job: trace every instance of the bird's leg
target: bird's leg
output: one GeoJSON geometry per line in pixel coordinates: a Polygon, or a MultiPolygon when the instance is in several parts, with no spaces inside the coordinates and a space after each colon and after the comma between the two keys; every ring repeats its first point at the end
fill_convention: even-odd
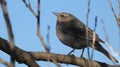
{"type": "Polygon", "coordinates": [[[76,49],[74,49],[67,54],[68,55],[69,55],[76,49]]]}
{"type": "Polygon", "coordinates": [[[84,47],[82,50],[82,53],[80,57],[83,57],[84,51],[84,47]]]}

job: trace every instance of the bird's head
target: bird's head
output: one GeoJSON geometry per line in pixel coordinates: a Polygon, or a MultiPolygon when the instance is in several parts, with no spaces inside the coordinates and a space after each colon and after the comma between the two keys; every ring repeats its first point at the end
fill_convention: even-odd
{"type": "Polygon", "coordinates": [[[67,22],[77,20],[77,18],[71,14],[63,12],[57,13],[59,12],[53,12],[53,15],[54,13],[57,17],[57,21],[62,22],[67,22]]]}

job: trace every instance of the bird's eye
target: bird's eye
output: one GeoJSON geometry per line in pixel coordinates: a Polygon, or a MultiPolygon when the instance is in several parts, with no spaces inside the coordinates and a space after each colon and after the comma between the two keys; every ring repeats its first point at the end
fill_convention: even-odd
{"type": "Polygon", "coordinates": [[[66,16],[63,14],[59,16],[64,17],[66,16]]]}

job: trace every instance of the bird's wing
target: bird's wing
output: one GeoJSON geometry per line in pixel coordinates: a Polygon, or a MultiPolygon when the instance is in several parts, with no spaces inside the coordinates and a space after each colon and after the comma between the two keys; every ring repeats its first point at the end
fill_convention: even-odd
{"type": "MultiPolygon", "coordinates": [[[[87,40],[86,33],[86,27],[67,27],[69,28],[65,28],[68,30],[64,32],[72,36],[76,39],[83,39],[87,40]]],[[[93,39],[93,32],[89,27],[88,29],[88,40],[92,41],[93,39]]],[[[96,41],[98,39],[99,40],[97,33],[96,36],[96,41]]]]}

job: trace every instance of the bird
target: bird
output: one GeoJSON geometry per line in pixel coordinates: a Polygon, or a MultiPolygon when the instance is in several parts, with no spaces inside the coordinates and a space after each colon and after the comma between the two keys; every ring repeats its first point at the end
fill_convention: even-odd
{"type": "MultiPolygon", "coordinates": [[[[78,18],[71,14],[66,12],[53,12],[54,16],[55,14],[57,18],[56,29],[56,33],[59,40],[65,45],[70,47],[74,49],[83,49],[87,47],[89,47],[94,48],[92,47],[93,37],[93,30],[91,29],[78,19],[78,18]],[[88,29],[88,36],[86,36],[86,26],[88,29]]],[[[105,43],[102,39],[101,40],[97,34],[95,34],[95,42],[94,49],[95,49],[100,52],[107,56],[110,60],[114,62],[118,62],[119,61],[115,59],[112,55],[113,54],[111,54],[104,48],[103,48],[99,42],[105,43]]]]}

